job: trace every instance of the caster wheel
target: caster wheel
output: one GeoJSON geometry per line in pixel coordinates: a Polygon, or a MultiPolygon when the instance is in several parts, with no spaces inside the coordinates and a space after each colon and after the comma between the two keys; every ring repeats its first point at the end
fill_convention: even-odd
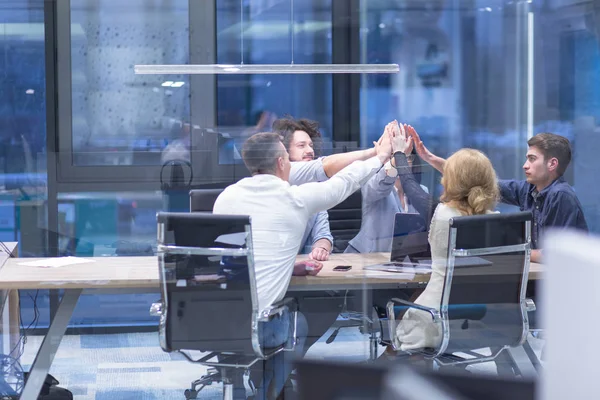
{"type": "Polygon", "coordinates": [[[188,400],[197,399],[197,396],[198,392],[194,390],[186,389],[184,393],[186,400],[188,400]]]}

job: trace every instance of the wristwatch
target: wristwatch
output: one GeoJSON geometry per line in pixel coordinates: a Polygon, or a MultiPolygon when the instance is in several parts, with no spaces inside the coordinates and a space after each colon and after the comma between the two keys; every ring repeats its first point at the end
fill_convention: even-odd
{"type": "Polygon", "coordinates": [[[387,176],[393,178],[397,177],[398,173],[396,168],[393,166],[392,166],[390,161],[388,161],[385,165],[385,171],[387,176]]]}

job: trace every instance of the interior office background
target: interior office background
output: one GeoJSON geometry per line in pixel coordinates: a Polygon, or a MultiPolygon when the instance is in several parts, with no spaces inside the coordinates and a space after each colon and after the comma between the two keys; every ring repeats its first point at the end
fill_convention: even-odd
{"type": "MultiPolygon", "coordinates": [[[[156,211],[186,209],[188,186],[225,186],[247,175],[235,148],[255,130],[261,114],[269,119],[288,114],[320,121],[324,154],[369,146],[392,118],[414,125],[432,151],[445,156],[462,147],[474,147],[488,153],[500,177],[522,179],[527,137],[547,130],[570,138],[575,155],[566,177],[576,189],[592,233],[600,231],[599,188],[596,177],[600,162],[596,154],[600,141],[600,1],[556,0],[135,0],[0,0],[0,240],[19,241],[21,257],[56,255],[109,256],[152,254],[156,235],[156,211]],[[134,64],[291,63],[399,63],[399,75],[259,75],[183,76],[134,75],[134,64]],[[162,165],[169,158],[181,161],[185,184],[168,187],[172,167],[162,165]]],[[[146,310],[158,294],[104,295],[88,294],[81,299],[71,325],[94,331],[152,329],[157,325],[146,310]]],[[[33,298],[42,313],[33,328],[45,326],[60,294],[21,292],[24,325],[34,320],[33,298]]],[[[435,175],[428,183],[431,190],[440,192],[435,175]]]]}

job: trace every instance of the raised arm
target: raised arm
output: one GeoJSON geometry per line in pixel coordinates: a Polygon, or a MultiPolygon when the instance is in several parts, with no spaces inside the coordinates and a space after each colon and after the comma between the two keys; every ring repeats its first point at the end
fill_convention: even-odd
{"type": "Polygon", "coordinates": [[[379,170],[376,174],[365,183],[362,188],[363,207],[368,207],[379,200],[386,197],[392,192],[396,178],[389,176],[386,172],[387,166],[379,170]]]}
{"type": "Polygon", "coordinates": [[[410,202],[424,219],[429,223],[434,210],[437,205],[432,196],[424,190],[416,180],[409,165],[406,155],[412,151],[413,141],[413,136],[407,133],[407,125],[400,125],[395,121],[391,134],[392,148],[394,156],[393,160],[398,172],[403,189],[410,202]]]}
{"type": "Polygon", "coordinates": [[[369,149],[331,155],[323,158],[323,168],[327,177],[331,177],[355,161],[362,161],[367,160],[377,155],[377,146],[382,144],[385,137],[390,136],[385,130],[378,141],[374,143],[375,147],[369,149]]]}
{"type": "Polygon", "coordinates": [[[303,206],[307,213],[311,215],[321,211],[327,210],[343,201],[355,191],[377,172],[389,159],[391,155],[391,144],[389,136],[385,135],[375,145],[377,156],[365,161],[356,161],[335,175],[327,181],[316,183],[309,183],[298,186],[292,186],[292,192],[299,204],[303,206]]]}
{"type": "Polygon", "coordinates": [[[415,178],[408,163],[405,154],[397,151],[394,155],[395,163],[402,186],[405,194],[419,214],[429,223],[434,211],[438,204],[431,195],[424,190],[415,178]]]}
{"type": "MultiPolygon", "coordinates": [[[[395,174],[392,176],[388,175],[388,170],[394,167],[387,163],[377,174],[367,181],[367,182],[362,188],[363,207],[368,207],[379,200],[386,197],[392,192],[396,178],[395,174]]],[[[393,123],[388,123],[383,134],[387,134],[391,142],[393,137],[392,126],[393,123]]]]}
{"type": "Polygon", "coordinates": [[[441,173],[443,174],[443,170],[444,166],[446,160],[431,153],[425,146],[420,137],[416,131],[413,127],[409,125],[405,125],[404,127],[407,133],[414,143],[415,148],[419,157],[432,166],[441,173]]]}
{"type": "Polygon", "coordinates": [[[521,206],[522,201],[525,197],[523,192],[529,189],[526,181],[508,180],[499,180],[498,185],[500,193],[500,201],[503,203],[512,205],[517,206],[521,206]]]}
{"type": "Polygon", "coordinates": [[[363,161],[376,156],[376,152],[374,148],[361,150],[351,152],[335,154],[323,158],[322,163],[325,175],[330,178],[347,166],[351,164],[355,161],[363,161]]]}

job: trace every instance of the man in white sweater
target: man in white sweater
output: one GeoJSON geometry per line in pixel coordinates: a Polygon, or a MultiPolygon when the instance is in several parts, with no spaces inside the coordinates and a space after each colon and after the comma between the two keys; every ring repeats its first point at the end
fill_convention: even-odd
{"type": "MultiPolygon", "coordinates": [[[[357,190],[387,162],[391,155],[391,145],[389,136],[385,134],[375,146],[376,156],[365,161],[356,161],[326,181],[293,186],[288,183],[291,167],[288,154],[278,133],[258,133],[249,138],[243,146],[242,157],[252,176],[241,180],[225,189],[216,201],[213,210],[214,214],[232,214],[249,215],[251,219],[255,270],[259,311],[284,298],[292,275],[317,275],[323,265],[315,261],[310,261],[312,268],[307,269],[306,263],[296,263],[296,258],[307,222],[314,213],[326,210],[340,203],[357,190]]],[[[264,374],[262,382],[256,382],[258,389],[257,398],[270,398],[279,394],[291,370],[291,364],[284,359],[287,353],[281,353],[264,363],[264,374]]],[[[282,344],[287,336],[289,320],[277,318],[263,326],[261,341],[265,347],[274,347],[282,344]]],[[[299,315],[297,353],[301,354],[303,347],[302,335],[306,336],[306,323],[303,316],[299,315]]]]}

